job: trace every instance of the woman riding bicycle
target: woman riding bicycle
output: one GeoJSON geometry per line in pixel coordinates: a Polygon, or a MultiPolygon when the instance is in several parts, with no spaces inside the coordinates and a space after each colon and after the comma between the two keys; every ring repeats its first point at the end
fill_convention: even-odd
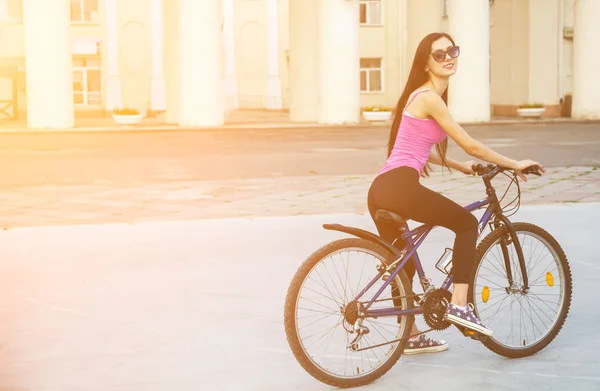
{"type": "MultiPolygon", "coordinates": [[[[447,33],[433,33],[426,36],[418,46],[406,86],[398,102],[388,144],[388,157],[386,163],[371,185],[368,196],[368,209],[374,221],[376,210],[383,209],[388,210],[415,221],[448,228],[456,234],[453,250],[453,267],[452,271],[454,286],[452,297],[446,315],[448,322],[488,335],[493,334],[475,315],[471,304],[467,303],[468,285],[473,269],[478,231],[478,222],[475,216],[453,201],[421,185],[418,179],[429,174],[429,162],[456,170],[468,175],[474,175],[472,167],[475,161],[459,162],[446,157],[448,135],[467,153],[476,158],[514,170],[526,182],[523,170],[534,165],[538,166],[541,172],[546,172],[540,164],[531,160],[516,161],[499,154],[471,137],[452,117],[447,107],[447,90],[450,76],[456,72],[459,48],[447,33]],[[431,150],[435,144],[437,153],[431,150]]],[[[405,350],[405,354],[447,350],[447,342],[434,339],[423,334],[416,340],[411,338],[405,350]]],[[[397,231],[381,222],[376,221],[377,230],[384,239],[392,241],[397,237],[397,231]]],[[[415,274],[414,263],[408,262],[405,269],[411,282],[415,274]]],[[[412,335],[419,334],[418,329],[413,325],[412,335]]]]}

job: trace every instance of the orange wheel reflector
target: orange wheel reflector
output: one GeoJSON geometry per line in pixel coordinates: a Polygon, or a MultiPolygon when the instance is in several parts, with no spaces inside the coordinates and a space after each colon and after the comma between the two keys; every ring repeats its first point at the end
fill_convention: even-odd
{"type": "Polygon", "coordinates": [[[490,291],[489,287],[485,286],[483,289],[481,294],[483,302],[486,304],[489,299],[490,295],[490,291]]]}
{"type": "Polygon", "coordinates": [[[547,272],[546,275],[546,281],[549,287],[553,287],[554,285],[554,278],[552,274],[553,273],[547,272]]]}

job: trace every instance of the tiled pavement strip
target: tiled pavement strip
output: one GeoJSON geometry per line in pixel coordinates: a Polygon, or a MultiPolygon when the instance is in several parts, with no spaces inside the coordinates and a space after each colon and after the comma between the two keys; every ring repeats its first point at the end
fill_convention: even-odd
{"type": "MultiPolygon", "coordinates": [[[[173,182],[142,184],[134,184],[127,186],[112,184],[44,186],[11,189],[0,192],[1,228],[6,229],[31,226],[68,225],[112,223],[132,223],[147,221],[164,221],[235,217],[283,216],[309,214],[367,213],[366,194],[374,175],[356,175],[328,176],[315,174],[311,176],[188,182],[173,182]]],[[[600,202],[600,170],[593,167],[551,167],[543,177],[530,176],[527,183],[521,182],[521,205],[564,202],[600,202]]],[[[434,190],[438,191],[462,205],[478,200],[485,196],[483,180],[477,177],[468,177],[458,172],[448,173],[436,168],[431,177],[424,179],[422,183],[434,190]]],[[[503,194],[509,182],[507,177],[499,176],[494,181],[499,197],[503,194]]],[[[514,183],[506,197],[505,204],[517,195],[514,183]]]]}

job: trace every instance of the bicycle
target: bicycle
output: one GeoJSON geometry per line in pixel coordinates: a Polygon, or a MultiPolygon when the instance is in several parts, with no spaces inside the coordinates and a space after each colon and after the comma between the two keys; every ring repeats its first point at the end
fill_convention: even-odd
{"type": "MultiPolygon", "coordinates": [[[[285,297],[284,322],[287,341],[297,361],[312,376],[323,383],[342,388],[359,386],[371,383],[389,371],[403,354],[410,332],[416,315],[421,315],[430,328],[418,334],[449,328],[451,324],[443,317],[451,298],[451,249],[447,248],[434,267],[447,275],[438,289],[425,274],[417,250],[435,226],[423,224],[410,231],[406,218],[385,210],[378,210],[375,217],[395,224],[399,236],[391,243],[366,230],[337,224],[324,224],[322,228],[341,232],[354,236],[333,241],[316,250],[302,264],[294,275],[285,297]],[[354,251],[376,259],[369,267],[375,276],[361,284],[367,264],[350,263],[349,257],[354,251]],[[333,327],[301,339],[300,331],[315,325],[329,315],[336,317],[333,327]],[[415,294],[403,268],[412,258],[423,292],[415,294]],[[349,266],[362,269],[355,291],[349,284],[349,266]],[[337,278],[344,288],[327,289],[325,282],[328,276],[332,282],[337,278]],[[327,350],[333,341],[343,348],[341,353],[335,355],[327,350]],[[327,269],[325,261],[329,256],[342,259],[327,269]],[[307,352],[314,346],[325,349],[320,355],[307,352]],[[303,302],[302,291],[317,294],[303,302]],[[317,310],[304,308],[305,302],[317,304],[317,310]],[[345,276],[338,271],[339,263],[346,264],[345,276]],[[376,307],[391,300],[394,306],[376,307]],[[311,281],[316,283],[312,289],[303,286],[311,281]],[[316,292],[317,287],[325,288],[326,293],[316,292]],[[346,260],[342,255],[342,251],[350,252],[346,260]],[[365,369],[365,363],[377,363],[365,369]],[[325,359],[332,360],[326,367],[325,359]],[[342,335],[335,335],[342,328],[342,335]]],[[[556,239],[541,227],[525,222],[511,222],[508,217],[519,209],[521,192],[516,174],[506,174],[510,169],[496,166],[476,164],[472,170],[484,180],[487,197],[464,207],[470,212],[487,207],[479,222],[477,252],[468,297],[475,313],[495,333],[489,337],[455,325],[466,336],[479,341],[491,351],[506,357],[515,358],[531,356],[549,345],[563,326],[570,308],[572,289],[571,270],[564,252],[556,239]],[[529,257],[539,247],[545,248],[554,262],[546,268],[539,265],[548,255],[526,264],[524,249],[528,248],[529,257]],[[491,182],[500,173],[512,179],[500,201],[491,182]],[[505,329],[507,317],[513,327],[515,302],[518,308],[519,337],[512,326],[506,340],[501,340],[497,333],[505,329]],[[510,204],[517,202],[511,209],[500,204],[513,183],[517,184],[518,194],[510,204]],[[551,323],[545,332],[540,331],[534,321],[550,319],[551,323]],[[486,272],[498,272],[499,282],[492,281],[486,272]],[[557,295],[558,301],[544,302],[543,297],[557,295]],[[525,320],[531,320],[533,326],[523,330],[521,326],[525,320]],[[490,317],[484,316],[492,307],[497,311],[490,317]],[[492,231],[481,239],[486,225],[492,231]],[[495,322],[497,313],[502,313],[500,323],[495,322]],[[487,255],[493,255],[496,260],[487,262],[487,255]],[[504,305],[508,297],[511,304],[504,305]]],[[[541,175],[533,165],[522,173],[541,175]]]]}

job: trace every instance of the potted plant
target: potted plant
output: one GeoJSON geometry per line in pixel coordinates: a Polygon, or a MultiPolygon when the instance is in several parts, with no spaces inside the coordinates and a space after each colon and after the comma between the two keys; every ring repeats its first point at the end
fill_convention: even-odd
{"type": "Polygon", "coordinates": [[[130,107],[124,106],[126,107],[121,107],[113,109],[113,116],[112,116],[116,123],[123,125],[131,125],[138,124],[142,121],[142,116],[139,110],[130,107]]]}
{"type": "Polygon", "coordinates": [[[374,122],[379,121],[387,121],[391,119],[392,113],[391,109],[384,107],[370,106],[366,107],[362,113],[363,116],[366,120],[374,122]]]}
{"type": "Polygon", "coordinates": [[[543,103],[535,102],[531,103],[527,103],[519,105],[517,112],[520,117],[537,118],[541,117],[545,112],[545,108],[543,103]]]}

